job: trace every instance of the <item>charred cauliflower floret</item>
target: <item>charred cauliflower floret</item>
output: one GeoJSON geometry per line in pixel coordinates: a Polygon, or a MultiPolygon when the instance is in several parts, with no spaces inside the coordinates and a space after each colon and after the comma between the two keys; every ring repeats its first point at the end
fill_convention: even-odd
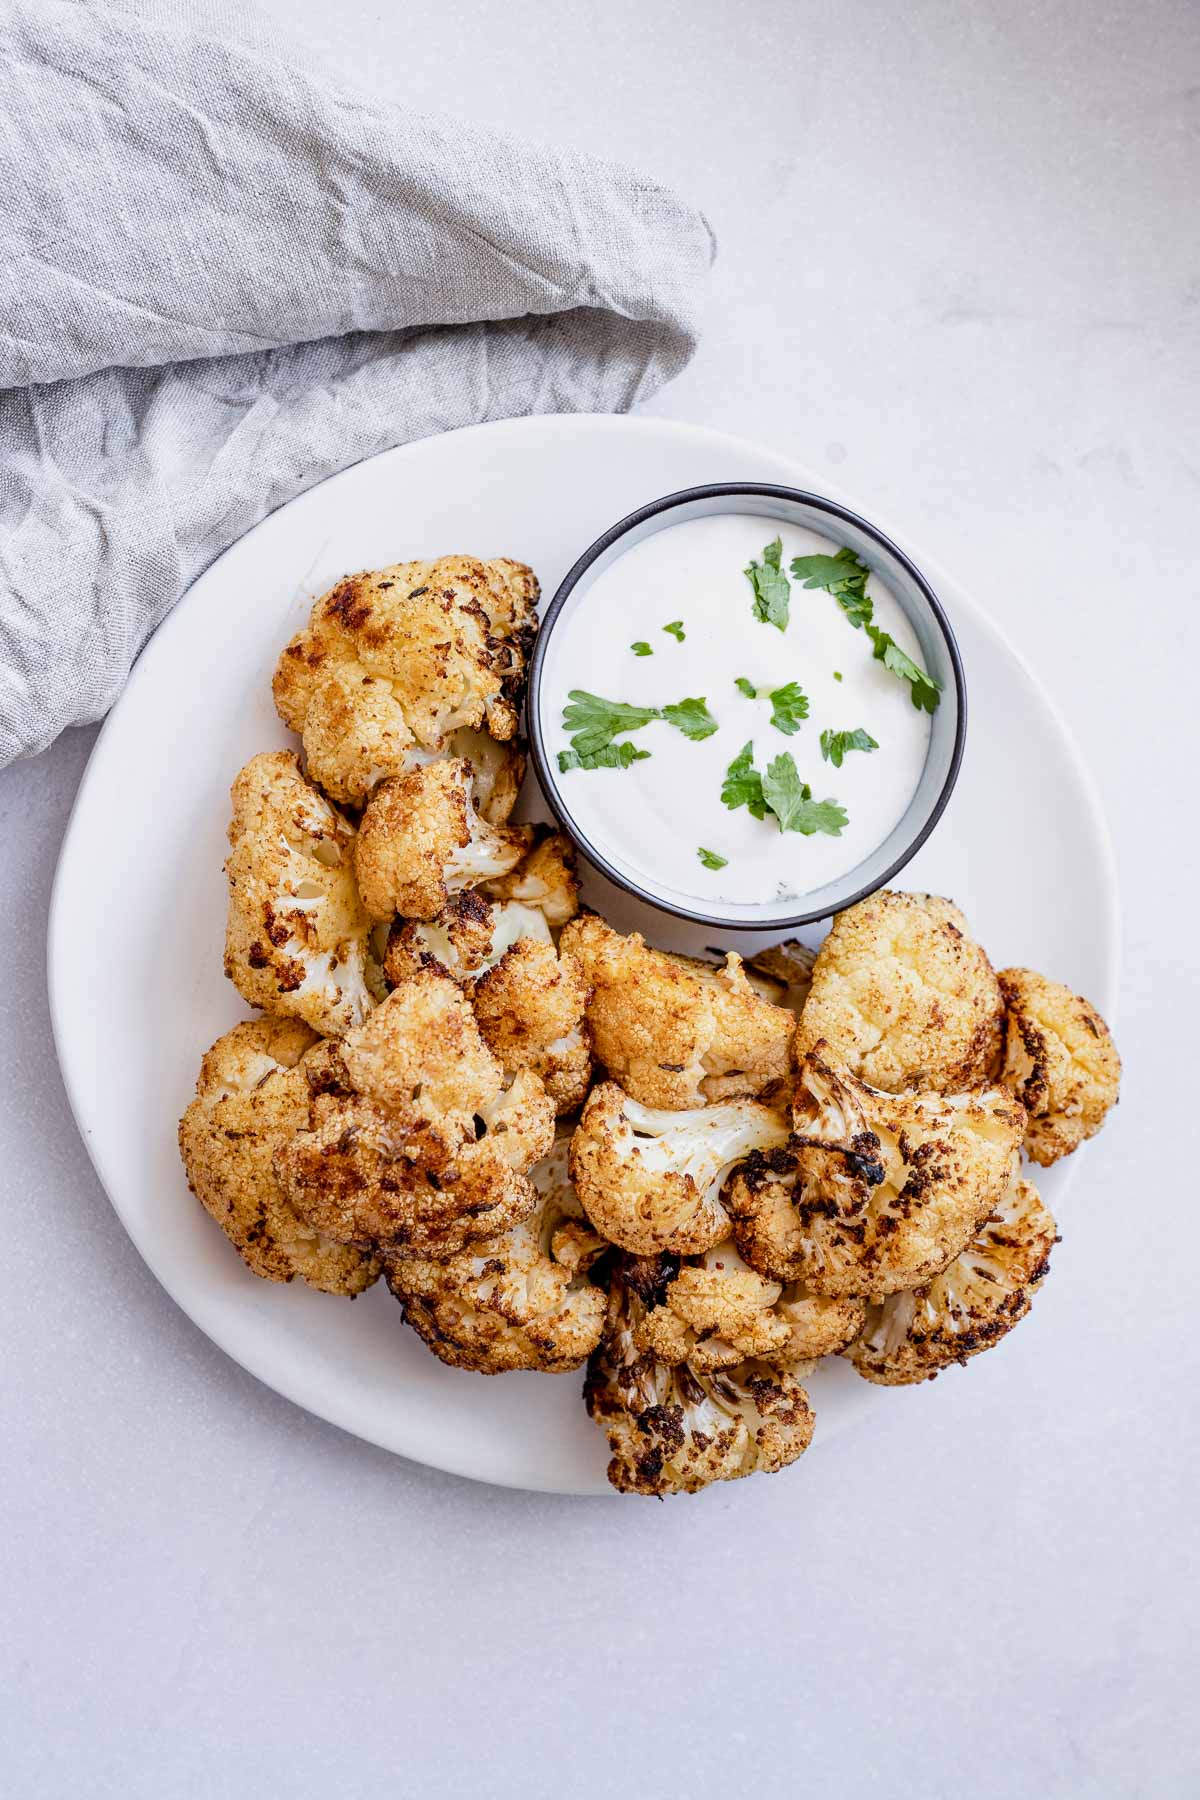
{"type": "Polygon", "coordinates": [[[978,1089],[961,1095],[917,1094],[891,1095],[872,1088],[835,1063],[827,1045],[819,1042],[801,1062],[793,1108],[793,1135],[787,1149],[750,1158],[731,1180],[726,1198],[739,1250],[753,1268],[779,1280],[804,1280],[814,1292],[833,1296],[884,1295],[928,1281],[965,1247],[984,1219],[1001,1203],[1016,1170],[1025,1114],[1005,1088],[978,1089]]]}
{"type": "Polygon", "coordinates": [[[612,1454],[607,1477],[617,1490],[654,1496],[697,1491],[715,1482],[776,1471],[799,1458],[810,1442],[815,1419],[805,1390],[793,1374],[756,1360],[701,1373],[686,1363],[669,1365],[638,1345],[637,1334],[647,1309],[634,1284],[640,1278],[635,1268],[630,1282],[619,1269],[612,1282],[605,1335],[590,1361],[583,1394],[589,1415],[605,1431],[612,1454]]]}
{"type": "Polygon", "coordinates": [[[375,1258],[325,1238],[292,1209],[272,1169],[275,1151],[308,1125],[310,1090],[302,1058],[319,1039],[298,1019],[264,1018],[240,1024],[217,1041],[203,1058],[194,1098],[180,1122],[179,1144],[190,1187],[256,1276],[284,1283],[298,1275],[321,1291],[352,1297],[366,1289],[380,1274],[375,1258]]]}
{"type": "Polygon", "coordinates": [[[322,1034],[338,1034],[362,1020],[383,993],[382,971],[371,947],[372,922],[360,903],[354,872],[354,833],[352,827],[304,777],[293,752],[279,751],[255,756],[238,774],[231,791],[233,811],[228,833],[232,852],[225,863],[229,892],[224,971],[247,1001],[271,1014],[296,1016],[322,1034]]]}
{"type": "Polygon", "coordinates": [[[586,1098],[592,1075],[590,1037],[584,1020],[589,991],[579,960],[568,952],[558,953],[552,943],[521,935],[476,982],[471,996],[482,1037],[507,1072],[530,1068],[538,1074],[561,1114],[577,1111],[586,1098]]]}
{"type": "Polygon", "coordinates": [[[1050,1253],[1057,1239],[1055,1222],[1030,1181],[1018,1177],[1000,1206],[981,1226],[969,1244],[933,1281],[912,1291],[896,1293],[868,1307],[864,1327],[846,1354],[861,1375],[883,1385],[902,1385],[930,1379],[954,1363],[962,1363],[996,1344],[1030,1310],[1032,1299],[1048,1272],[1050,1253]]]}
{"type": "Polygon", "coordinates": [[[405,1317],[434,1354],[452,1366],[488,1374],[520,1369],[559,1373],[582,1365],[597,1345],[606,1320],[607,1297],[586,1278],[589,1267],[607,1247],[588,1226],[567,1175],[568,1133],[560,1133],[552,1152],[529,1172],[538,1196],[535,1210],[503,1235],[486,1239],[442,1262],[399,1256],[386,1258],[386,1275],[393,1294],[403,1303],[405,1317]]]}
{"type": "Polygon", "coordinates": [[[525,853],[532,835],[530,828],[490,826],[474,807],[472,767],[464,758],[447,758],[425,765],[400,778],[385,781],[375,790],[362,818],[356,844],[355,866],[363,905],[374,920],[389,920],[397,913],[416,919],[431,920],[437,917],[453,894],[513,869],[525,853]]]}
{"type": "Polygon", "coordinates": [[[668,1364],[688,1363],[695,1373],[728,1367],[754,1357],[777,1367],[791,1368],[843,1350],[862,1328],[865,1307],[861,1301],[815,1295],[802,1283],[784,1284],[761,1276],[744,1262],[729,1239],[695,1259],[660,1258],[660,1281],[649,1281],[640,1289],[648,1309],[635,1334],[638,1345],[668,1364]]]}
{"type": "Polygon", "coordinates": [[[570,1148],[572,1177],[588,1217],[607,1240],[636,1255],[701,1253],[727,1236],[730,1222],[720,1198],[729,1171],[753,1151],[773,1149],[788,1143],[788,1124],[779,1114],[752,1100],[728,1101],[685,1111],[652,1110],[632,1099],[615,1083],[605,1082],[592,1089],[570,1148]]]}
{"type": "Polygon", "coordinates": [[[747,977],[758,991],[778,1005],[785,1006],[798,1018],[806,1003],[812,986],[812,975],[817,953],[797,940],[789,940],[755,955],[746,965],[747,977]]]}
{"type": "Polygon", "coordinates": [[[837,916],[814,964],[810,991],[797,1027],[796,1052],[799,1058],[823,1038],[852,1073],[878,1088],[897,1093],[909,1087],[956,1093],[987,1079],[998,1056],[1003,1016],[1000,988],[985,952],[969,937],[965,919],[950,902],[936,897],[883,890],[837,916]]]}
{"type": "Polygon", "coordinates": [[[1099,1130],[1119,1094],[1121,1062],[1107,1025],[1091,1005],[1068,988],[1025,968],[1003,970],[999,978],[1007,1011],[1005,1054],[1000,1079],[1015,1092],[1029,1114],[1024,1150],[1034,1162],[1046,1167],[1070,1153],[1099,1130]]]}
{"type": "Polygon", "coordinates": [[[426,968],[445,973],[464,985],[469,985],[499,961],[510,946],[525,937],[549,946],[553,938],[543,913],[516,901],[489,901],[480,890],[471,888],[455,895],[432,921],[396,920],[388,938],[383,970],[393,985],[426,968]]]}
{"type": "Polygon", "coordinates": [[[347,577],[315,603],[309,623],[285,648],[272,680],[276,706],[285,723],[302,737],[310,774],[337,799],[361,805],[380,779],[403,775],[412,767],[412,750],[441,750],[454,730],[485,728],[493,738],[506,742],[516,736],[527,654],[536,632],[537,582],[528,568],[502,559],[487,562],[468,557],[445,557],[433,562],[413,562],[347,577]]]}
{"type": "Polygon", "coordinates": [[[579,886],[574,848],[562,833],[553,832],[537,841],[514,871],[485,883],[485,891],[496,900],[519,903],[524,907],[539,910],[552,931],[557,932],[577,915],[579,908],[579,886]]]}
{"type": "Polygon", "coordinates": [[[632,1098],[650,1107],[693,1108],[710,1101],[758,1093],[787,1072],[795,1019],[755,991],[734,953],[719,968],[649,948],[638,933],[622,937],[594,914],[583,914],[565,926],[559,947],[578,957],[592,992],[587,1011],[596,1057],[632,1098]]]}

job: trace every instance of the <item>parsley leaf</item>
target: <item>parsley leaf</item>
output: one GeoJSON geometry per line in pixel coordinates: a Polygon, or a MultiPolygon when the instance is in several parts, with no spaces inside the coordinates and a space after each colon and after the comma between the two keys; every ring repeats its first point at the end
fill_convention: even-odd
{"type": "Polygon", "coordinates": [[[727,866],[728,859],[704,847],[700,847],[697,853],[699,859],[705,868],[715,871],[727,866]]]}
{"type": "Polygon", "coordinates": [[[635,656],[642,657],[652,656],[653,652],[651,645],[647,642],[643,640],[632,642],[630,648],[635,656]]]}
{"type": "Polygon", "coordinates": [[[781,568],[782,550],[782,537],[778,537],[764,548],[761,563],[751,560],[744,572],[749,580],[754,593],[753,612],[756,619],[775,625],[782,632],[788,624],[790,600],[790,588],[788,580],[781,568]]]}
{"type": "Polygon", "coordinates": [[[733,810],[743,805],[747,806],[752,816],[760,820],[765,818],[767,809],[761,776],[752,768],[753,742],[749,740],[727,768],[721,791],[721,800],[726,807],[733,810]]]}
{"type": "Polygon", "coordinates": [[[853,750],[869,752],[879,748],[878,743],[862,727],[851,731],[834,731],[830,729],[822,731],[820,738],[822,757],[836,767],[841,768],[846,753],[853,750]]]}
{"type": "Polygon", "coordinates": [[[868,623],[866,628],[874,646],[874,658],[883,662],[886,668],[910,684],[912,702],[915,707],[931,714],[935,711],[940,701],[941,683],[929,675],[915,662],[902,651],[888,633],[868,623]]]}
{"type": "Polygon", "coordinates": [[[844,809],[833,800],[813,801],[809,785],[801,781],[793,757],[785,751],[770,763],[762,781],[763,797],[778,820],[781,831],[793,830],[807,836],[822,833],[838,837],[849,820],[844,809]]]}
{"type": "Polygon", "coordinates": [[[682,643],[685,640],[686,634],[683,628],[683,624],[682,620],[677,620],[667,624],[662,628],[664,632],[673,636],[677,641],[682,643]]]}
{"type": "Polygon", "coordinates": [[[714,734],[718,729],[718,723],[708,710],[705,697],[686,698],[678,703],[664,706],[660,716],[693,741],[700,741],[714,734]]]}
{"type": "Polygon", "coordinates": [[[571,690],[568,697],[569,703],[563,710],[563,726],[571,735],[573,749],[582,761],[606,747],[616,736],[633,731],[662,716],[658,708],[643,707],[607,700],[582,690],[571,690]]]}
{"type": "Polygon", "coordinates": [[[842,672],[838,671],[833,671],[833,678],[835,681],[842,682],[843,678],[842,672]]]}
{"type": "Polygon", "coordinates": [[[769,693],[772,706],[771,724],[786,735],[792,735],[799,730],[801,722],[809,716],[809,701],[797,682],[791,682],[769,693]]]}
{"type": "Polygon", "coordinates": [[[833,556],[822,554],[794,558],[790,566],[793,577],[802,581],[806,589],[824,588],[832,594],[852,625],[859,627],[869,624],[873,616],[873,605],[865,590],[870,571],[849,548],[844,547],[833,556]]]}
{"type": "Polygon", "coordinates": [[[573,749],[559,751],[557,758],[558,768],[561,774],[576,769],[592,770],[600,768],[628,768],[633,761],[649,759],[650,752],[638,748],[630,742],[626,741],[619,744],[610,742],[591,754],[581,755],[573,749]]]}
{"type": "Polygon", "coordinates": [[[757,697],[757,691],[754,685],[746,678],[740,677],[735,680],[735,685],[739,691],[749,699],[753,699],[757,697]]]}

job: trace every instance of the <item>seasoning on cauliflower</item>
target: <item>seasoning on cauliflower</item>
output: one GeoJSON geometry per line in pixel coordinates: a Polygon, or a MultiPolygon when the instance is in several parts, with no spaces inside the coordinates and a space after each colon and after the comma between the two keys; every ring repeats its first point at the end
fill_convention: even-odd
{"type": "Polygon", "coordinates": [[[533,1072],[522,1071],[506,1086],[501,1068],[483,1043],[464,995],[450,979],[427,971],[394,991],[365,1025],[327,1052],[313,1071],[310,1127],[279,1148],[274,1164],[282,1186],[295,1209],[328,1237],[347,1244],[409,1250],[422,1257],[447,1258],[475,1240],[505,1231],[534,1208],[535,1194],[525,1174],[553,1144],[554,1107],[533,1072]]]}
{"type": "Polygon", "coordinates": [[[897,1093],[910,1087],[955,1093],[987,1080],[998,1060],[1004,1009],[998,983],[984,950],[969,937],[965,918],[950,902],[933,896],[883,890],[837,916],[816,959],[810,991],[797,1029],[796,1053],[799,1058],[823,1038],[852,1073],[876,1087],[897,1093]]]}
{"type": "Polygon", "coordinates": [[[884,1295],[929,1281],[964,1248],[987,1215],[1001,1204],[1017,1166],[1026,1115],[1007,1090],[999,1087],[946,1096],[934,1093],[893,1095],[872,1088],[835,1063],[827,1045],[820,1041],[801,1062],[793,1106],[793,1137],[785,1151],[748,1159],[729,1184],[726,1201],[739,1251],[758,1272],[782,1280],[804,1280],[814,1292],[833,1296],[884,1295]]]}
{"type": "Polygon", "coordinates": [[[934,1378],[942,1369],[965,1361],[994,1345],[1026,1315],[1049,1268],[1050,1253],[1057,1240],[1055,1222],[1030,1181],[1018,1177],[998,1209],[985,1220],[967,1247],[933,1281],[912,1291],[896,1293],[868,1306],[864,1329],[845,1353],[861,1375],[878,1384],[901,1385],[934,1378]]]}
{"type": "Polygon", "coordinates": [[[319,1041],[301,1020],[265,1017],[240,1024],[220,1038],[204,1056],[194,1098],[179,1124],[179,1146],[191,1189],[256,1276],[283,1283],[298,1275],[315,1289],[352,1298],[372,1284],[380,1272],[375,1258],[327,1239],[297,1215],[280,1189],[273,1170],[274,1150],[308,1125],[310,1092],[304,1065],[305,1054],[319,1041]]]}
{"type": "Polygon", "coordinates": [[[787,1073],[795,1021],[791,1013],[756,994],[737,955],[730,953],[721,968],[649,948],[638,933],[622,937],[594,914],[582,914],[565,926],[559,946],[577,956],[593,993],[587,1011],[596,1057],[634,1100],[653,1107],[690,1108],[712,1101],[756,1094],[787,1073]]]}
{"type": "Polygon", "coordinates": [[[634,1332],[638,1345],[672,1366],[686,1362],[698,1374],[756,1358],[777,1367],[792,1368],[844,1350],[864,1324],[864,1304],[857,1299],[825,1297],[811,1293],[802,1282],[785,1284],[760,1276],[743,1261],[731,1240],[726,1240],[695,1259],[660,1258],[663,1274],[651,1287],[645,1318],[634,1332]]]}
{"type": "Polygon", "coordinates": [[[519,865],[508,874],[485,883],[485,891],[496,900],[515,902],[542,913],[548,926],[556,932],[577,915],[579,908],[579,885],[574,847],[562,833],[553,832],[538,839],[519,865]]]}
{"type": "Polygon", "coordinates": [[[607,1296],[587,1280],[587,1270],[607,1246],[589,1229],[567,1173],[568,1132],[561,1131],[551,1152],[529,1172],[538,1194],[536,1210],[501,1236],[488,1238],[441,1262],[402,1256],[385,1258],[389,1287],[403,1306],[405,1317],[433,1353],[449,1365],[490,1375],[516,1369],[561,1373],[582,1365],[597,1345],[606,1320],[607,1296]]]}
{"type": "Polygon", "coordinates": [[[799,1458],[810,1443],[815,1419],[805,1390],[792,1373],[752,1359],[729,1368],[697,1372],[687,1362],[671,1366],[638,1346],[637,1333],[645,1314],[645,1302],[636,1291],[636,1264],[629,1280],[620,1269],[613,1277],[606,1334],[590,1360],[583,1394],[589,1415],[606,1432],[612,1454],[607,1478],[618,1491],[654,1495],[698,1491],[714,1482],[776,1471],[799,1458]]]}
{"type": "Polygon", "coordinates": [[[434,761],[401,777],[383,782],[374,792],[362,817],[356,844],[355,864],[363,904],[373,919],[390,920],[396,912],[414,919],[434,920],[454,893],[513,869],[525,853],[532,835],[530,827],[495,827],[483,820],[473,804],[473,778],[470,764],[460,757],[434,761]]]}
{"type": "Polygon", "coordinates": [[[526,937],[549,946],[552,941],[550,927],[541,911],[516,901],[489,901],[481,890],[471,888],[454,895],[437,917],[429,921],[397,920],[389,933],[384,963],[385,976],[394,984],[425,968],[444,973],[463,984],[469,984],[497,963],[511,945],[526,937]]]}
{"type": "Polygon", "coordinates": [[[730,1221],[720,1199],[728,1171],[752,1152],[785,1145],[789,1138],[787,1123],[778,1113],[746,1098],[683,1111],[652,1109],[639,1104],[613,1082],[603,1082],[591,1090],[571,1146],[571,1172],[580,1198],[591,1222],[611,1242],[636,1255],[701,1253],[727,1236],[730,1221]]]}
{"type": "Polygon", "coordinates": [[[516,736],[526,658],[536,632],[537,582],[529,569],[501,558],[489,562],[459,556],[398,565],[345,578],[315,603],[309,623],[282,652],[272,683],[276,706],[286,725],[301,735],[310,773],[336,799],[360,805],[379,780],[408,773],[413,749],[441,750],[455,729],[484,727],[492,737],[505,742],[516,736]]]}
{"type": "Polygon", "coordinates": [[[579,961],[569,951],[558,953],[552,943],[521,935],[476,982],[471,996],[482,1037],[507,1072],[530,1068],[540,1076],[560,1115],[578,1110],[587,1096],[592,1074],[592,1057],[584,1010],[590,993],[579,961]]]}
{"type": "Polygon", "coordinates": [[[279,751],[255,756],[238,774],[231,791],[233,811],[228,833],[232,849],[225,866],[230,889],[224,971],[247,1001],[271,1014],[296,1016],[322,1034],[338,1034],[362,1020],[386,990],[370,940],[373,927],[360,902],[354,876],[354,829],[303,776],[295,753],[279,751]]]}
{"type": "Polygon", "coordinates": [[[1034,1162],[1046,1167],[1070,1153],[1099,1130],[1119,1095],[1121,1061],[1106,1023],[1089,1003],[1066,987],[1025,968],[1009,968],[999,978],[1007,1011],[1005,1056],[1000,1079],[1015,1092],[1029,1114],[1024,1150],[1034,1162]]]}

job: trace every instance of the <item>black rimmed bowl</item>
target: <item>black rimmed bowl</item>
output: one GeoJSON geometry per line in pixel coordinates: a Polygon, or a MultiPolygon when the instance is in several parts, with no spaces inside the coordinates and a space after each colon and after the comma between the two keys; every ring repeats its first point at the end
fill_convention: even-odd
{"type": "Polygon", "coordinates": [[[888,883],[912,858],[936,826],[955,786],[962,758],[966,725],[966,690],[960,654],[945,612],[927,580],[904,552],[868,520],[837,503],[816,494],[777,485],[728,482],[681,490],[649,503],[612,526],[579,557],[558,588],[545,613],[531,662],[528,702],[528,726],[533,763],[549,808],[587,860],[617,885],[651,907],[677,917],[716,927],[782,932],[828,918],[888,883]],[[933,715],[925,764],[909,807],[883,842],[846,873],[804,895],[765,901],[760,905],[702,901],[622,859],[612,846],[597,847],[577,825],[549,748],[550,726],[542,687],[557,627],[586,601],[595,579],[633,546],[662,529],[719,513],[748,514],[811,531],[849,548],[887,585],[915,632],[925,669],[941,683],[941,700],[933,715]]]}

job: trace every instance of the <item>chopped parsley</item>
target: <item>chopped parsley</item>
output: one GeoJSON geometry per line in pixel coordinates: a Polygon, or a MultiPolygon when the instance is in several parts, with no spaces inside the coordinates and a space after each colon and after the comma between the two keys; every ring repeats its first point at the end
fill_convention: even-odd
{"type": "Polygon", "coordinates": [[[693,741],[700,741],[714,734],[718,729],[718,723],[708,710],[705,697],[686,698],[678,703],[664,706],[660,716],[693,741]]]}
{"type": "MultiPolygon", "coordinates": [[[[571,736],[571,747],[580,760],[579,766],[587,766],[586,759],[595,755],[611,744],[614,738],[639,729],[646,724],[663,716],[658,708],[637,706],[608,700],[583,690],[569,690],[568,704],[563,710],[563,726],[571,736]]],[[[617,766],[611,763],[594,766],[617,766]]]]}
{"type": "Polygon", "coordinates": [[[782,539],[778,537],[763,548],[761,563],[752,559],[744,572],[750,582],[754,595],[753,612],[756,619],[774,625],[782,632],[788,624],[790,600],[790,588],[788,580],[781,567],[782,555],[782,539]]]}
{"type": "Polygon", "coordinates": [[[839,683],[843,681],[843,674],[839,671],[833,671],[833,679],[839,683]]]}
{"type": "Polygon", "coordinates": [[[801,723],[809,715],[809,701],[797,682],[791,682],[769,693],[772,706],[771,725],[786,735],[793,735],[799,730],[801,723]]]}
{"type": "Polygon", "coordinates": [[[840,768],[847,753],[854,750],[869,752],[879,748],[877,741],[861,727],[851,731],[834,731],[830,728],[821,732],[820,742],[823,759],[840,768]]]}
{"type": "Polygon", "coordinates": [[[865,590],[870,571],[849,548],[844,547],[834,555],[820,554],[793,558],[790,566],[793,577],[808,589],[824,588],[832,594],[852,625],[859,627],[869,624],[873,616],[872,603],[865,590]]]}
{"type": "Polygon", "coordinates": [[[765,819],[768,810],[773,814],[781,831],[794,830],[808,837],[819,832],[837,837],[848,822],[846,811],[834,800],[813,801],[810,785],[801,781],[792,755],[786,751],[771,761],[765,774],[760,775],[753,767],[753,744],[751,740],[728,767],[721,792],[722,803],[732,810],[745,804],[754,818],[765,819]]]}
{"type": "Polygon", "coordinates": [[[752,682],[742,676],[735,679],[735,685],[738,690],[749,699],[755,699],[757,696],[757,690],[752,682]]]}
{"type": "Polygon", "coordinates": [[[630,649],[635,656],[642,657],[652,656],[653,652],[652,648],[648,641],[640,640],[634,642],[630,645],[630,649]]]}
{"type": "Polygon", "coordinates": [[[672,635],[680,644],[685,640],[686,634],[683,628],[683,620],[676,620],[663,626],[664,633],[672,635]]]}
{"type": "Polygon", "coordinates": [[[730,811],[746,805],[754,818],[764,819],[767,811],[761,776],[753,768],[753,743],[751,739],[727,767],[721,791],[721,801],[730,811]]]}
{"type": "Polygon", "coordinates": [[[888,633],[868,623],[865,629],[874,646],[874,657],[893,673],[910,684],[912,702],[915,707],[931,714],[935,711],[940,701],[941,683],[929,675],[898,646],[888,633]]]}
{"type": "Polygon", "coordinates": [[[650,752],[637,747],[629,741],[610,743],[587,755],[581,755],[574,749],[559,751],[556,761],[561,774],[575,769],[628,768],[633,761],[649,759],[650,752]]]}
{"type": "Polygon", "coordinates": [[[706,869],[715,871],[727,866],[728,859],[704,847],[700,847],[697,853],[700,861],[706,869]]]}

